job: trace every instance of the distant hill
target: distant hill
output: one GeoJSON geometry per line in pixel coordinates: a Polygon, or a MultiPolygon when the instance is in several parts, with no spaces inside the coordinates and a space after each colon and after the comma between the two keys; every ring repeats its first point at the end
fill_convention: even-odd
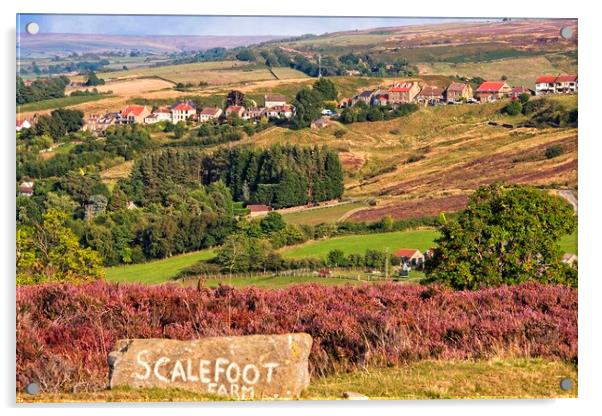
{"type": "Polygon", "coordinates": [[[18,42],[17,47],[21,49],[21,54],[25,57],[31,54],[69,52],[98,52],[112,50],[135,49],[156,52],[173,52],[191,50],[204,50],[216,47],[222,47],[229,48],[254,44],[284,38],[279,36],[150,36],[110,35],[55,33],[46,33],[33,36],[21,32],[18,42]]]}

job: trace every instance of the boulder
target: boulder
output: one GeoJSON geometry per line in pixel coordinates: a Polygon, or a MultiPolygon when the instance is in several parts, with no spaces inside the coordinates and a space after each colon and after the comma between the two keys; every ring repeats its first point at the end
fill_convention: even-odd
{"type": "Polygon", "coordinates": [[[310,335],[302,333],[278,335],[260,335],[225,337],[211,337],[187,341],[164,339],[129,339],[119,340],[108,357],[110,387],[126,386],[133,388],[179,388],[210,395],[224,396],[237,400],[262,399],[279,399],[299,397],[301,391],[309,385],[308,357],[312,346],[312,339],[310,335]]]}

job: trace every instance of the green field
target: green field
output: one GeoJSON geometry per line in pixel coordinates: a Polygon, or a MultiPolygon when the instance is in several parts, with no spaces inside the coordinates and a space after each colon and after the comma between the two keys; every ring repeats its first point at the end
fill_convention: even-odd
{"type": "Polygon", "coordinates": [[[60,98],[39,101],[16,106],[18,113],[51,109],[71,106],[113,97],[112,95],[106,94],[97,94],[99,95],[77,96],[68,96],[60,98]]]}
{"type": "MultiPolygon", "coordinates": [[[[243,277],[212,279],[207,279],[203,284],[205,287],[216,288],[221,284],[227,285],[240,288],[252,286],[267,289],[271,289],[282,288],[297,284],[315,283],[327,286],[332,286],[350,284],[354,285],[364,283],[366,281],[338,278],[327,278],[316,276],[254,276],[252,277],[243,277]]],[[[191,279],[183,282],[183,286],[197,286],[198,279],[191,279]]]]}
{"type": "Polygon", "coordinates": [[[309,242],[302,245],[289,248],[283,251],[283,256],[287,258],[300,257],[308,257],[325,258],[330,250],[339,249],[348,254],[354,253],[363,254],[367,249],[384,250],[388,248],[390,253],[402,248],[414,248],[424,251],[434,245],[434,240],[437,236],[438,232],[434,230],[411,230],[396,232],[346,236],[323,240],[309,242]]]}
{"type": "Polygon", "coordinates": [[[299,212],[282,214],[282,216],[287,223],[316,225],[322,223],[332,223],[338,221],[341,216],[354,209],[366,207],[369,205],[364,202],[352,202],[331,207],[317,208],[299,212]]]}
{"type": "Polygon", "coordinates": [[[162,283],[171,279],[181,270],[201,260],[205,260],[214,256],[214,251],[210,249],[199,251],[180,255],[165,259],[140,264],[111,267],[105,269],[106,279],[110,281],[119,282],[127,282],[132,283],[134,282],[151,284],[162,283]]]}
{"type": "MultiPolygon", "coordinates": [[[[439,233],[435,230],[412,230],[396,232],[346,236],[310,242],[297,246],[284,249],[282,253],[284,257],[290,258],[309,257],[325,258],[330,250],[341,249],[347,254],[355,253],[362,254],[368,249],[386,250],[388,248],[391,253],[400,248],[416,248],[422,251],[434,246],[434,240],[439,233]]],[[[169,281],[185,268],[201,260],[206,260],[214,257],[214,249],[208,249],[141,264],[111,267],[105,269],[107,280],[117,282],[137,282],[151,284],[156,284],[169,281]]],[[[299,283],[317,283],[329,285],[336,285],[349,283],[354,284],[360,281],[350,279],[322,278],[315,276],[289,277],[281,276],[256,276],[252,277],[225,279],[210,279],[204,284],[209,287],[216,287],[220,283],[227,283],[236,287],[249,286],[254,286],[266,288],[277,288],[299,283]]],[[[577,247],[577,232],[561,238],[560,244],[562,251],[578,254],[577,247]]],[[[423,277],[417,272],[413,272],[412,277],[423,277]]],[[[188,284],[196,285],[196,280],[191,280],[188,284]]]]}

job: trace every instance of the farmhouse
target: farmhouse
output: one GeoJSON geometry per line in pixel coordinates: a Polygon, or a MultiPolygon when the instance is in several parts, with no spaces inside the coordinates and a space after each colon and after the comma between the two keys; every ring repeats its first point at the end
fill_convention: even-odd
{"type": "Polygon", "coordinates": [[[291,106],[287,105],[283,105],[281,106],[275,106],[267,109],[265,113],[266,113],[267,117],[271,119],[278,118],[284,118],[289,119],[291,118],[293,113],[293,109],[291,106]]]}
{"type": "Polygon", "coordinates": [[[172,113],[169,109],[165,108],[158,108],[150,115],[145,118],[144,121],[145,124],[152,124],[163,121],[167,121],[171,122],[172,120],[172,113]]]}
{"type": "Polygon", "coordinates": [[[370,105],[373,93],[374,92],[370,90],[366,90],[364,91],[363,91],[359,94],[353,97],[351,102],[353,106],[354,105],[358,102],[362,101],[367,104],[370,105]]]}
{"type": "Polygon", "coordinates": [[[199,117],[199,121],[202,122],[207,122],[211,120],[215,120],[219,118],[222,114],[222,112],[221,108],[217,107],[206,107],[200,112],[199,117]]]}
{"type": "Polygon", "coordinates": [[[177,123],[180,121],[185,121],[191,118],[196,115],[196,107],[194,103],[190,101],[180,102],[175,104],[171,109],[171,118],[173,123],[177,123]]]}
{"type": "Polygon", "coordinates": [[[265,107],[250,107],[245,110],[242,116],[242,119],[247,120],[252,120],[261,118],[261,116],[265,114],[267,110],[265,107]]]}
{"type": "Polygon", "coordinates": [[[120,113],[107,113],[101,116],[97,114],[93,114],[86,120],[82,130],[91,132],[94,136],[105,132],[107,128],[117,123],[117,118],[120,113]]]}
{"type": "Polygon", "coordinates": [[[18,118],[16,118],[16,131],[18,132],[25,128],[29,128],[31,127],[31,123],[26,119],[21,120],[18,118]]]}
{"type": "Polygon", "coordinates": [[[512,88],[510,92],[508,93],[508,97],[513,99],[518,98],[521,94],[525,94],[532,95],[533,93],[531,90],[524,86],[517,86],[512,88]]]}
{"type": "Polygon", "coordinates": [[[452,82],[447,88],[444,95],[446,102],[458,102],[471,99],[473,96],[473,89],[469,84],[457,82],[452,82]]]}
{"type": "Polygon", "coordinates": [[[146,106],[134,105],[129,105],[119,112],[116,119],[116,124],[128,124],[143,123],[145,118],[151,114],[150,107],[146,106]]]}
{"type": "Polygon", "coordinates": [[[426,105],[431,105],[442,102],[444,99],[444,93],[443,89],[435,86],[426,86],[419,93],[416,98],[419,103],[426,105]]]}
{"type": "Polygon", "coordinates": [[[481,102],[493,102],[503,98],[511,91],[511,87],[504,81],[485,81],[478,87],[475,93],[475,97],[481,102]]]}
{"type": "Polygon", "coordinates": [[[408,103],[412,102],[420,92],[420,87],[418,83],[410,81],[408,82],[396,83],[388,89],[388,96],[389,104],[393,104],[408,103]]]}
{"type": "Polygon", "coordinates": [[[225,113],[225,117],[238,116],[240,119],[245,111],[245,107],[241,106],[233,105],[231,105],[226,108],[225,113]]]}
{"type": "Polygon", "coordinates": [[[250,217],[254,217],[264,215],[268,213],[271,209],[272,208],[267,205],[263,204],[250,204],[245,207],[250,210],[249,215],[250,217]]]}
{"type": "Polygon", "coordinates": [[[29,197],[33,196],[34,188],[34,182],[28,181],[30,182],[22,182],[20,186],[19,187],[19,191],[20,195],[29,197]]]}
{"type": "Polygon", "coordinates": [[[388,90],[386,89],[379,89],[374,92],[372,96],[371,103],[373,105],[384,105],[382,106],[388,105],[389,101],[389,97],[388,90]]]}
{"type": "Polygon", "coordinates": [[[557,94],[564,93],[576,93],[578,89],[578,78],[574,75],[560,75],[556,76],[552,75],[544,75],[537,78],[535,82],[535,95],[557,94]]]}
{"type": "Polygon", "coordinates": [[[264,98],[264,104],[266,108],[269,108],[278,106],[282,106],[286,105],[287,101],[285,96],[277,94],[272,94],[274,95],[265,95],[264,98]]]}
{"type": "Polygon", "coordinates": [[[424,262],[425,258],[423,254],[417,249],[399,249],[393,254],[397,257],[405,264],[413,266],[422,266],[424,262]]]}
{"type": "Polygon", "coordinates": [[[347,98],[343,98],[343,99],[337,103],[337,107],[340,108],[347,108],[352,106],[353,102],[352,98],[347,98]]]}

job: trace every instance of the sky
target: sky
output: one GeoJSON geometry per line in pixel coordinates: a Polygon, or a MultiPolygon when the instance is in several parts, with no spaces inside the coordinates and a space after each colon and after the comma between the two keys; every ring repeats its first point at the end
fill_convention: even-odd
{"type": "Polygon", "coordinates": [[[269,35],[292,36],[311,33],[318,34],[348,30],[454,21],[462,19],[369,17],[355,17],[351,18],[341,17],[250,17],[228,16],[164,16],[84,15],[59,15],[21,14],[17,17],[17,28],[19,32],[25,31],[25,26],[31,21],[39,24],[41,33],[80,33],[130,35],[225,35],[230,36],[269,35]]]}

